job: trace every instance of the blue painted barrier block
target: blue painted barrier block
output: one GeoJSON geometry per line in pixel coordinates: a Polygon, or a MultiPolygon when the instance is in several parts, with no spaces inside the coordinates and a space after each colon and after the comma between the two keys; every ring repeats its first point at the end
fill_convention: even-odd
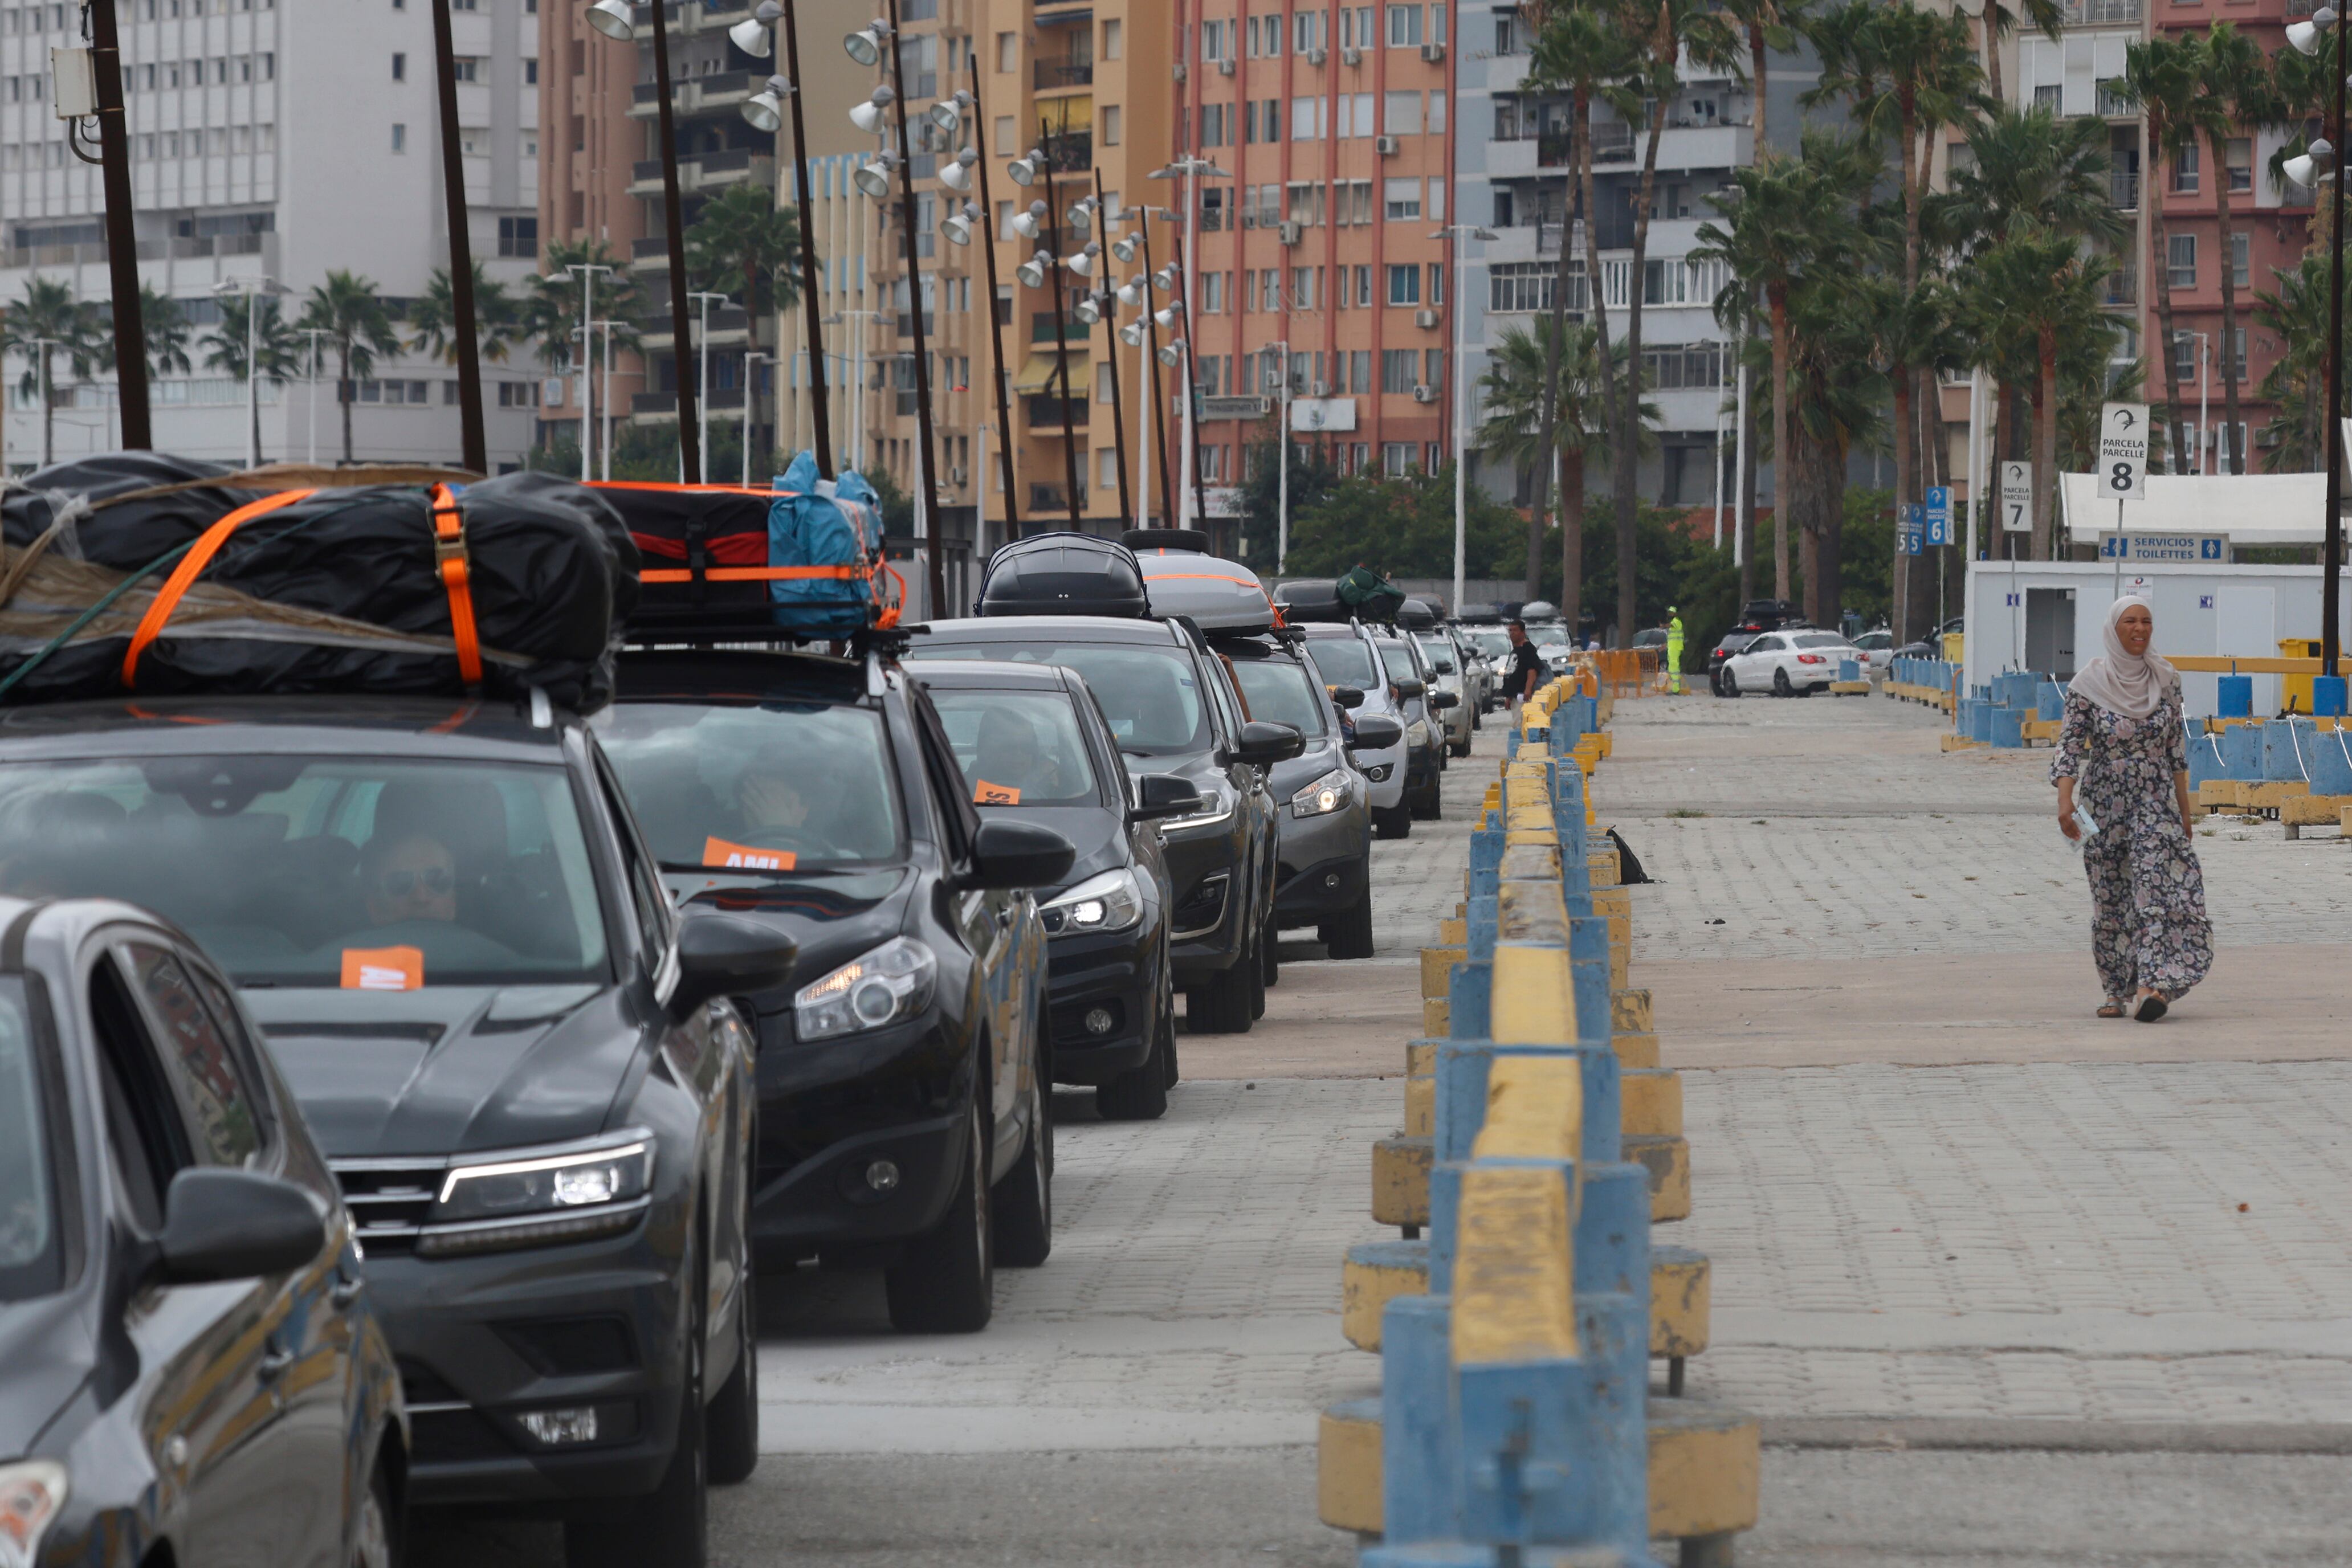
{"type": "Polygon", "coordinates": [[[2347,709],[2347,679],[2345,675],[2314,675],[2312,712],[2320,716],[2343,716],[2352,709],[2347,709]]]}
{"type": "Polygon", "coordinates": [[[1491,1004],[1492,984],[1491,963],[1457,963],[1450,968],[1448,988],[1448,1034],[1454,1040],[1483,1040],[1491,1033],[1491,1004]]]}
{"type": "Polygon", "coordinates": [[[2066,691],[2063,684],[2044,679],[2037,685],[2035,696],[2035,716],[2042,721],[2063,719],[2066,691]]]}
{"type": "Polygon", "coordinates": [[[1989,700],[1979,699],[1972,703],[1968,718],[1967,733],[1969,739],[1981,743],[1990,743],[1991,737],[1991,719],[1996,708],[1989,700]]]}
{"type": "Polygon", "coordinates": [[[2319,795],[2352,795],[2352,736],[2342,730],[2326,731],[2315,729],[2305,737],[2305,759],[2309,765],[2312,793],[2319,795]]]}
{"type": "Polygon", "coordinates": [[[2252,677],[2247,675],[2221,674],[2217,677],[2217,717],[2246,717],[2252,715],[2252,677]]]}
{"type": "Polygon", "coordinates": [[[1460,1528],[1460,1503],[1454,1488],[1453,1456],[1460,1452],[1455,1416],[1450,1342],[1450,1301],[1435,1293],[1393,1297],[1383,1310],[1381,1363],[1384,1535],[1390,1542],[1453,1539],[1460,1528]]]}
{"type": "Polygon", "coordinates": [[[2239,725],[2222,731],[2219,737],[2224,769],[2222,777],[2234,780],[2257,781],[2263,779],[2262,737],[2259,727],[2250,725],[2239,725]]]}
{"type": "Polygon", "coordinates": [[[2305,781],[2309,776],[2308,760],[2315,748],[2316,727],[2309,717],[2300,716],[2287,719],[2270,721],[2259,727],[2262,732],[2263,779],[2272,781],[2305,781]]]}
{"type": "Polygon", "coordinates": [[[1837,677],[1840,682],[1851,682],[1862,679],[1861,667],[1857,661],[1850,659],[1840,659],[1837,677]]]}
{"type": "Polygon", "coordinates": [[[2220,736],[2201,733],[2201,721],[2183,720],[2187,729],[2186,745],[2191,791],[2209,779],[2225,779],[2231,777],[2222,753],[2220,736]]]}
{"type": "Polygon", "coordinates": [[[2030,710],[2005,706],[1995,706],[1990,708],[1988,738],[1992,746],[2010,748],[2021,747],[2024,744],[2022,727],[2030,710]]]}

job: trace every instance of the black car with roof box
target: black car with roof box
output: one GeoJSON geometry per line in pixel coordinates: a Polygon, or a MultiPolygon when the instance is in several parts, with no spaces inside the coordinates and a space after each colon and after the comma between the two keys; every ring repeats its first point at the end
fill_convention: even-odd
{"type": "Polygon", "coordinates": [[[1073,859],[1069,841],[1036,822],[982,820],[933,705],[893,656],[833,657],[759,647],[625,649],[619,659],[617,702],[592,721],[648,835],[667,893],[684,911],[724,910],[791,936],[801,955],[794,985],[739,992],[739,1004],[756,1020],[759,1115],[749,1221],[758,1256],[767,1265],[884,1266],[890,1321],[902,1330],[973,1332],[990,1321],[994,1266],[1041,1264],[1051,1244],[1049,1090],[1037,1067],[1045,1009],[1045,933],[1029,888],[1058,886],[1073,859]]]}

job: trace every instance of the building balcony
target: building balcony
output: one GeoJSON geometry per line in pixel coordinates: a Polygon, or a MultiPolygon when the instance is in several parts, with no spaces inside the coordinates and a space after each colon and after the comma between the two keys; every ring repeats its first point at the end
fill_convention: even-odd
{"type": "MultiPolygon", "coordinates": [[[[681,155],[678,161],[680,193],[720,189],[748,182],[774,186],[775,164],[773,154],[747,148],[730,148],[681,155]]],[[[635,162],[629,194],[641,197],[658,197],[663,192],[663,169],[658,159],[635,162]]]]}
{"type": "MultiPolygon", "coordinates": [[[[730,110],[740,105],[756,90],[753,73],[745,70],[673,79],[672,107],[674,119],[730,110]]],[[[631,118],[652,119],[658,114],[658,91],[656,83],[646,82],[635,84],[628,113],[631,118]]]]}
{"type": "Polygon", "coordinates": [[[1025,407],[1025,418],[1032,434],[1041,435],[1057,434],[1063,429],[1066,410],[1067,422],[1075,431],[1087,428],[1090,405],[1084,400],[1030,395],[1022,400],[1025,407]]]}
{"type": "Polygon", "coordinates": [[[1094,61],[1090,58],[1064,57],[1037,59],[1033,66],[1035,89],[1042,92],[1092,86],[1094,78],[1094,61]]]}
{"type": "Polygon", "coordinates": [[[2068,27],[2087,26],[2138,26],[2143,18],[2143,0],[2060,0],[2060,14],[2063,22],[2068,27]]]}
{"type": "MultiPolygon", "coordinates": [[[[1054,312],[1049,311],[1033,312],[1031,340],[1033,343],[1053,343],[1055,340],[1055,324],[1054,312]]],[[[1090,328],[1066,313],[1062,327],[1061,339],[1064,342],[1085,343],[1090,335],[1090,328]]]]}
{"type": "MultiPolygon", "coordinates": [[[[1669,123],[1661,132],[1656,166],[1662,171],[1742,167],[1752,162],[1753,132],[1751,125],[1727,120],[1707,123],[1669,123]]],[[[1644,141],[1632,126],[1620,122],[1600,122],[1591,127],[1594,163],[1599,167],[1640,163],[1644,141]]],[[[1539,150],[1539,157],[1546,167],[1565,166],[1569,149],[1562,147],[1556,165],[1548,146],[1539,150]]]]}
{"type": "Polygon", "coordinates": [[[2109,176],[2111,205],[2121,212],[2136,212],[2139,204],[2140,176],[2137,171],[2111,170],[2109,176]]]}
{"type": "Polygon", "coordinates": [[[1033,516],[1043,514],[1068,514],[1069,504],[1066,492],[1057,486],[1032,483],[1026,509],[1033,516]]]}
{"type": "Polygon", "coordinates": [[[656,235],[636,238],[632,243],[628,266],[632,274],[642,276],[667,272],[668,264],[667,235],[656,235]]]}
{"type": "Polygon", "coordinates": [[[1048,151],[1050,166],[1056,172],[1088,172],[1093,168],[1093,143],[1091,131],[1055,134],[1052,139],[1048,151]]]}
{"type": "Polygon", "coordinates": [[[2137,303],[2137,274],[2135,267],[2121,267],[2110,273],[2105,281],[2104,304],[2108,307],[2128,307],[2137,303]]]}

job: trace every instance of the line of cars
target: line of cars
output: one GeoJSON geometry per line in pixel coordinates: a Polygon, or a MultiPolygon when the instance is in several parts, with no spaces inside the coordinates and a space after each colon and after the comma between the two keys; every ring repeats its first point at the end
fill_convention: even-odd
{"type": "Polygon", "coordinates": [[[1052,1249],[1053,1085],[1089,1086],[1108,1118],[1156,1117],[1178,1077],[1177,996],[1194,1032],[1247,1030],[1278,976],[1277,933],[1311,925],[1335,957],[1370,955],[1370,841],[1379,782],[1433,785],[1444,696],[1423,644],[1339,627],[1367,661],[1368,687],[1328,681],[1316,636],[1280,631],[1196,536],[1167,536],[1120,552],[1169,580],[1098,614],[1008,615],[1056,544],[1011,550],[992,613],[919,629],[897,656],[830,657],[717,640],[624,650],[614,702],[595,714],[394,697],[184,697],[0,712],[0,1540],[20,1563],[390,1564],[409,1508],[458,1506],[560,1518],[568,1564],[701,1563],[707,1485],[743,1479],[758,1460],[757,1291],[761,1273],[797,1266],[880,1268],[895,1327],[969,1333],[990,1319],[994,1268],[1040,1265],[1052,1249]],[[1150,612],[1182,583],[1209,592],[1192,613],[1150,612]]]}

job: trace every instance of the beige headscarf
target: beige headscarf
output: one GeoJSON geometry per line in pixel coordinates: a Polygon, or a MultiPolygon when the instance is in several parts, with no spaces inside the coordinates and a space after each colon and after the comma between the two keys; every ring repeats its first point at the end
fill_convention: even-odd
{"type": "Polygon", "coordinates": [[[2135,607],[2153,612],[2145,598],[2126,594],[2111,604],[2103,627],[2105,655],[2088,662],[2069,684],[2070,692],[2082,694],[2098,706],[2132,719],[2145,719],[2154,713],[2180,679],[2175,667],[2152,652],[2134,657],[2124,647],[2116,628],[2125,611],[2135,607]]]}

